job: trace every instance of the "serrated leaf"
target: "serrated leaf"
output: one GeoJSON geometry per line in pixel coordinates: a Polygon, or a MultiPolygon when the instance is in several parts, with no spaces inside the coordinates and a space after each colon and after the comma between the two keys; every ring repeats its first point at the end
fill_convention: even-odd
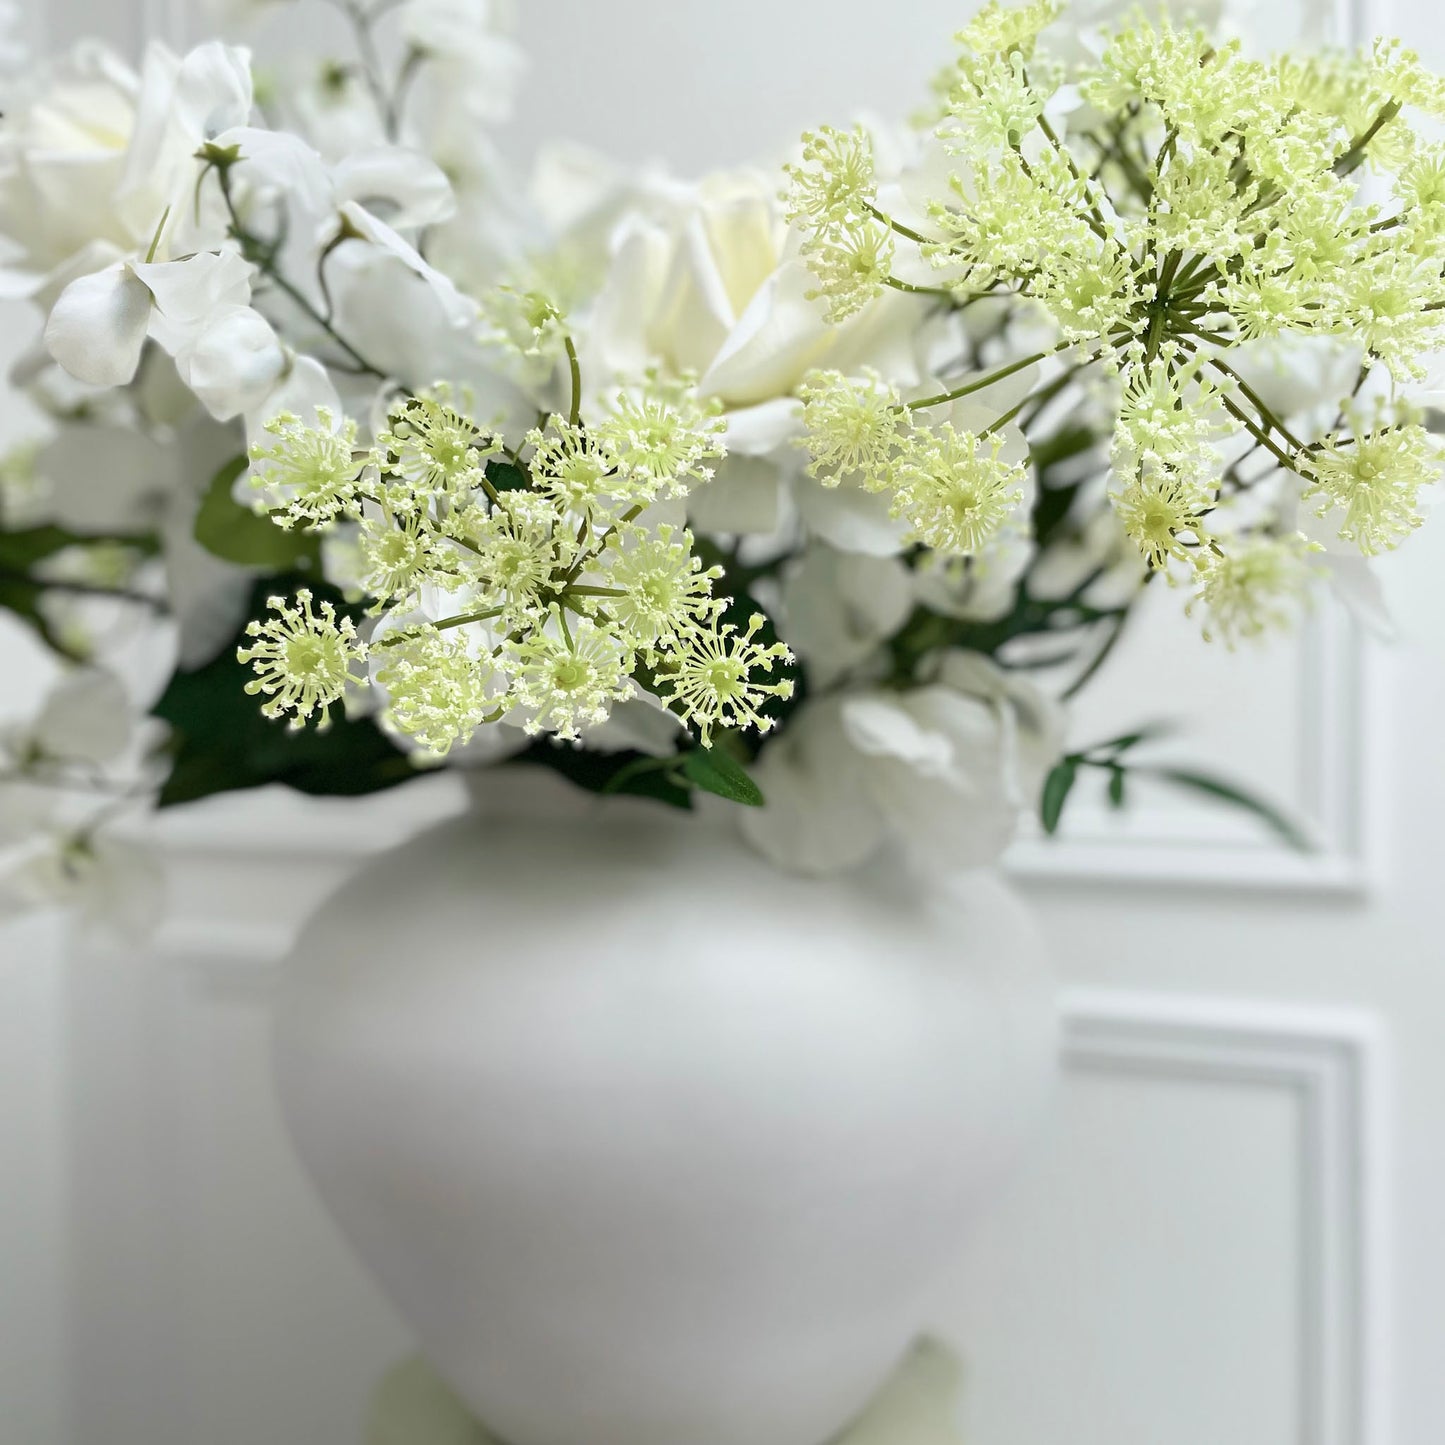
{"type": "Polygon", "coordinates": [[[742,765],[718,747],[694,749],[681,757],[681,772],[696,786],[705,791],[746,806],[762,806],[765,800],[761,791],[742,765]]]}
{"type": "Polygon", "coordinates": [[[1148,771],[1164,780],[1248,811],[1259,819],[1291,847],[1301,852],[1313,852],[1313,844],[1300,827],[1272,804],[1237,786],[1211,775],[1184,768],[1155,768],[1148,771]]]}
{"type": "Polygon", "coordinates": [[[232,495],[234,483],[249,465],[243,454],[227,462],[216,473],[207,488],[196,517],[194,532],[196,540],[213,555],[233,564],[270,572],[315,569],[319,563],[319,541],[312,533],[283,529],[264,514],[258,514],[237,503],[232,495]]]}
{"type": "Polygon", "coordinates": [[[1051,770],[1044,784],[1041,803],[1041,821],[1046,834],[1053,835],[1057,830],[1065,803],[1077,779],[1078,765],[1072,757],[1065,757],[1051,770]]]}

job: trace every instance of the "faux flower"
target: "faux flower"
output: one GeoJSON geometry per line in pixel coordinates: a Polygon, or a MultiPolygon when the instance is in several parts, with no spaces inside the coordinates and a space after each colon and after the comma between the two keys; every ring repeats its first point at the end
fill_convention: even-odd
{"type": "Polygon", "coordinates": [[[755,773],[768,803],[739,820],[746,836],[777,865],[819,873],[861,863],[888,839],[906,850],[925,868],[984,867],[996,861],[1014,835],[1021,814],[1036,803],[1045,776],[1062,749],[1062,721],[1058,708],[1029,683],[1001,671],[979,654],[953,652],[942,658],[933,682],[905,692],[865,689],[805,704],[785,735],[765,748],[755,773]]]}

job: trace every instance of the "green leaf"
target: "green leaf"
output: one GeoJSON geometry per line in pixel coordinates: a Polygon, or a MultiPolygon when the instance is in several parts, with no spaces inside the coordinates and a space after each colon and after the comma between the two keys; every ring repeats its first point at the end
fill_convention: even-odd
{"type": "Polygon", "coordinates": [[[1111,806],[1116,809],[1123,808],[1125,801],[1125,769],[1119,766],[1113,766],[1110,771],[1110,777],[1108,787],[1108,796],[1111,806]]]}
{"type": "MultiPolygon", "coordinates": [[[[331,726],[323,733],[313,725],[296,731],[261,716],[258,699],[243,692],[253,672],[235,659],[236,648],[245,638],[241,631],[213,661],[191,672],[176,672],[152,712],[171,726],[171,770],[160,792],[160,806],[171,806],[217,793],[277,783],[311,795],[362,795],[397,785],[423,773],[368,719],[347,719],[339,708],[333,708],[331,726]]],[[[337,592],[311,579],[295,576],[257,580],[247,616],[261,616],[268,594],[293,592],[297,586],[308,585],[319,600],[332,601],[343,616],[349,611],[337,592]]]]}
{"type": "Polygon", "coordinates": [[[1211,775],[1184,768],[1155,768],[1147,771],[1173,784],[1205,795],[1252,813],[1291,847],[1301,852],[1314,852],[1314,845],[1299,826],[1273,805],[1237,786],[1211,775]]]}
{"type": "Polygon", "coordinates": [[[595,793],[614,793],[646,797],[684,810],[692,808],[692,789],[674,776],[678,757],[657,758],[631,750],[604,754],[576,748],[545,737],[539,738],[523,751],[509,760],[507,766],[543,766],[559,773],[575,785],[595,793]]]}
{"type": "Polygon", "coordinates": [[[1142,743],[1170,735],[1175,729],[1175,724],[1167,722],[1156,722],[1141,726],[1133,732],[1100,742],[1083,749],[1079,755],[1091,757],[1102,752],[1112,753],[1115,757],[1142,743]]]}
{"type": "Polygon", "coordinates": [[[718,746],[693,750],[681,755],[681,770],[698,788],[737,803],[752,807],[762,806],[765,801],[763,794],[744,767],[718,746]]]}
{"type": "Polygon", "coordinates": [[[41,605],[48,587],[44,579],[31,576],[31,569],[67,548],[119,544],[146,555],[153,554],[158,548],[158,540],[151,534],[120,535],[79,533],[58,526],[47,525],[11,531],[0,530],[0,608],[10,612],[30,626],[51,649],[60,655],[80,660],[55,632],[41,605]]]}
{"type": "Polygon", "coordinates": [[[313,533],[283,529],[264,514],[257,514],[233,500],[233,484],[249,465],[246,457],[240,454],[223,465],[212,478],[200,505],[194,527],[195,539],[214,556],[235,564],[270,572],[313,569],[319,566],[319,540],[313,533]]]}
{"type": "Polygon", "coordinates": [[[34,630],[43,642],[57,655],[79,661],[84,659],[73,652],[56,632],[42,610],[41,603],[45,589],[39,584],[24,576],[0,574],[0,608],[11,613],[34,630]]]}
{"type": "Polygon", "coordinates": [[[485,472],[488,480],[497,491],[525,490],[530,486],[530,482],[527,472],[515,463],[501,459],[493,458],[486,463],[485,472]]]}
{"type": "Polygon", "coordinates": [[[1044,784],[1041,805],[1041,819],[1046,834],[1053,835],[1057,830],[1065,803],[1077,779],[1078,765],[1073,757],[1065,757],[1051,770],[1044,784]]]}

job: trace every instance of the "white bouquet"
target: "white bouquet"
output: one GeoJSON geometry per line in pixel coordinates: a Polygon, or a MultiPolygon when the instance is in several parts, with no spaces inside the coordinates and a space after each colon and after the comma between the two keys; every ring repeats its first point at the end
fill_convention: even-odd
{"type": "Polygon", "coordinates": [[[953,867],[993,862],[1031,807],[1051,832],[1080,768],[1103,768],[1120,802],[1138,733],[1065,756],[1062,704],[1097,674],[1145,586],[1172,586],[1208,635],[1232,644],[1293,620],[1319,578],[1348,579],[1412,529],[1441,466],[1424,363],[1445,326],[1445,151],[1416,122],[1445,114],[1443,86],[1394,43],[1360,54],[1260,60],[1200,29],[1140,21],[1080,38],[1049,0],[980,12],[914,128],[812,131],[784,174],[738,170],[688,185],[552,151],[524,199],[495,160],[490,138],[520,61],[483,0],[409,0],[372,11],[349,4],[356,55],[258,92],[247,52],[214,40],[181,57],[152,44],[138,74],[94,44],[10,83],[0,135],[0,220],[6,288],[35,302],[44,327],[15,376],[49,418],[49,434],[0,471],[0,604],[32,625],[72,668],[39,720],[6,736],[0,784],[11,899],[112,897],[134,857],[99,833],[123,802],[173,804],[260,783],[360,795],[448,766],[547,765],[587,788],[691,806],[699,790],[732,800],[749,839],[778,863],[815,872],[859,864],[888,838],[953,867]]]}

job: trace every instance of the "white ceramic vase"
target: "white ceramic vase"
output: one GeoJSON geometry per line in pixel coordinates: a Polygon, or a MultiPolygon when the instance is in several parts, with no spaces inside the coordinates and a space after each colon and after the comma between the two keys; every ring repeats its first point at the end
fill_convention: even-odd
{"type": "Polygon", "coordinates": [[[823,1445],[861,1409],[923,1324],[929,1279],[959,1245],[973,1207],[1029,1132],[1055,1073],[1053,994],[1022,906],[995,877],[924,882],[887,863],[823,881],[782,875],[746,849],[729,827],[630,799],[591,800],[546,772],[496,773],[473,814],[436,828],[372,864],[321,908],[285,969],[278,1004],[276,1059],[282,1103],[300,1155],[336,1220],[451,1385],[507,1445],[823,1445]]]}

